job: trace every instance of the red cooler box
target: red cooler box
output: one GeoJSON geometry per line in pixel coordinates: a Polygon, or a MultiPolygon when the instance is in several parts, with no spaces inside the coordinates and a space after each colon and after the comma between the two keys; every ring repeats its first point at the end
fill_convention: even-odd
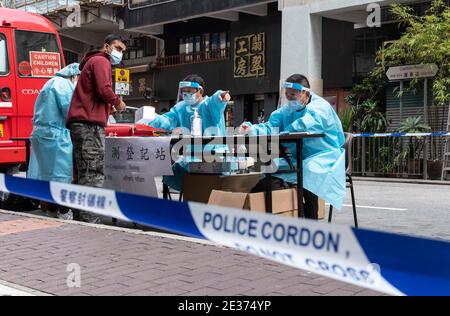
{"type": "Polygon", "coordinates": [[[138,125],[130,123],[129,124],[123,123],[119,123],[115,124],[111,124],[107,126],[106,131],[106,136],[115,137],[130,137],[134,136],[149,137],[162,136],[171,134],[168,131],[160,129],[153,128],[149,126],[143,125],[138,125]]]}

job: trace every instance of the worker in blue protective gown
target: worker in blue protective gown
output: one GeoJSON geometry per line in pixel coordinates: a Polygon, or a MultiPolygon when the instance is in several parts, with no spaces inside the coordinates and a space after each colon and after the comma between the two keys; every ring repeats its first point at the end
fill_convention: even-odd
{"type": "Polygon", "coordinates": [[[57,72],[55,77],[51,79],[45,84],[40,93],[35,104],[33,120],[33,129],[31,138],[32,150],[28,173],[28,177],[33,179],[68,183],[72,183],[72,144],[69,130],[65,127],[67,115],[77,79],[80,74],[79,64],[74,63],[57,72]]]}
{"type": "MultiPolygon", "coordinates": [[[[346,192],[345,159],[345,151],[343,147],[345,143],[345,138],[341,122],[333,108],[327,101],[311,92],[307,78],[301,75],[293,75],[287,79],[283,86],[280,100],[282,105],[279,109],[272,113],[268,122],[255,125],[245,122],[240,128],[245,132],[260,135],[301,132],[323,133],[326,137],[305,139],[303,149],[303,160],[305,208],[305,217],[314,219],[318,218],[318,196],[338,209],[342,208],[346,192]]],[[[297,184],[297,173],[292,173],[273,175],[290,184],[297,184]]],[[[285,146],[294,155],[293,164],[297,165],[295,144],[286,144],[285,146]]],[[[288,165],[286,160],[282,159],[279,162],[279,169],[286,169],[288,165]]]]}
{"type": "MultiPolygon", "coordinates": [[[[181,130],[181,133],[187,133],[197,136],[226,136],[225,117],[225,112],[227,104],[230,99],[229,91],[218,91],[211,97],[205,96],[205,81],[197,75],[190,75],[180,82],[178,94],[178,98],[179,102],[168,112],[162,115],[155,114],[150,119],[149,125],[155,128],[159,128],[171,131],[181,130]],[[199,131],[195,132],[192,127],[193,117],[200,117],[199,131]]],[[[163,183],[178,191],[183,191],[183,177],[187,172],[187,167],[190,157],[184,157],[176,162],[173,166],[174,176],[170,176],[164,177],[163,183]]]]}
{"type": "Polygon", "coordinates": [[[80,72],[78,63],[72,63],[55,74],[57,75],[51,79],[45,84],[40,93],[35,104],[33,120],[33,129],[31,137],[32,150],[30,160],[27,177],[32,179],[67,183],[71,183],[73,175],[72,162],[72,144],[70,135],[70,131],[66,128],[66,119],[72,97],[80,72]]]}

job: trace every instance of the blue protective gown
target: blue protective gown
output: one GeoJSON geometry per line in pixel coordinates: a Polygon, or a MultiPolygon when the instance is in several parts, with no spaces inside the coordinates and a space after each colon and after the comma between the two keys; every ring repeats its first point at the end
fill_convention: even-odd
{"type": "Polygon", "coordinates": [[[33,120],[33,131],[31,137],[32,150],[28,173],[28,177],[33,179],[68,183],[72,183],[72,144],[69,130],[65,127],[67,115],[75,86],[71,81],[61,76],[66,74],[63,70],[57,73],[55,77],[49,80],[44,86],[36,101],[33,120]]]}
{"type": "MultiPolygon", "coordinates": [[[[288,106],[284,106],[272,113],[268,122],[252,126],[252,134],[263,135],[285,132],[290,133],[298,132],[325,133],[325,138],[305,139],[303,149],[304,188],[328,202],[336,208],[341,210],[346,193],[345,154],[343,147],[345,143],[345,138],[341,122],[336,113],[329,103],[319,96],[312,94],[311,102],[303,110],[292,111],[288,106]]],[[[297,177],[296,173],[274,175],[292,184],[297,184],[297,177]]],[[[297,164],[295,144],[286,144],[290,151],[295,157],[293,163],[297,164]]],[[[287,162],[283,158],[279,162],[279,169],[288,168],[287,162]]]]}
{"type": "MultiPolygon", "coordinates": [[[[197,111],[202,120],[202,131],[204,136],[226,136],[225,118],[224,113],[228,102],[222,102],[220,96],[223,91],[218,91],[211,97],[205,97],[197,107],[197,111]]],[[[155,120],[149,123],[150,126],[171,131],[177,128],[191,129],[191,119],[194,114],[194,110],[183,101],[182,101],[177,104],[168,112],[162,115],[157,115],[155,120]]],[[[190,157],[186,157],[176,162],[173,166],[174,176],[168,176],[164,177],[163,182],[168,186],[178,191],[183,191],[183,178],[187,171],[187,167],[190,157]]]]}

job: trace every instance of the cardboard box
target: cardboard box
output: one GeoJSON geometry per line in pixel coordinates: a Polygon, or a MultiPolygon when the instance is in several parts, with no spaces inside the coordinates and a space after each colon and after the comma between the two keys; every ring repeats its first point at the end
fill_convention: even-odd
{"type": "MultiPolygon", "coordinates": [[[[184,177],[184,200],[189,201],[229,207],[256,211],[265,212],[265,192],[249,194],[262,178],[262,174],[258,173],[251,173],[249,174],[240,174],[228,176],[214,175],[189,174],[184,177]],[[213,194],[214,190],[218,192],[213,194]]],[[[290,214],[294,216],[298,215],[297,206],[297,193],[295,189],[281,190],[273,191],[272,197],[273,207],[273,213],[287,216],[290,214]]],[[[325,202],[319,199],[319,219],[325,219],[325,202]]]]}
{"type": "MultiPolygon", "coordinates": [[[[298,209],[297,198],[297,193],[295,189],[288,189],[284,190],[277,190],[272,192],[272,214],[280,214],[293,211],[298,209]]],[[[266,212],[266,201],[265,197],[267,193],[263,192],[258,193],[248,194],[248,209],[252,211],[262,212],[266,212]]]]}
{"type": "Polygon", "coordinates": [[[325,211],[326,204],[325,206],[325,201],[319,198],[319,205],[318,216],[319,220],[325,219],[326,209],[325,211]]]}
{"type": "MultiPolygon", "coordinates": [[[[208,201],[208,204],[213,205],[222,206],[258,212],[266,212],[265,192],[255,193],[229,192],[216,190],[213,190],[208,201]]],[[[283,216],[298,217],[297,202],[297,193],[295,189],[288,189],[286,190],[278,190],[272,192],[272,213],[283,216]]],[[[324,219],[325,215],[324,211],[325,203],[321,200],[319,200],[319,219],[324,219]]]]}
{"type": "MultiPolygon", "coordinates": [[[[256,193],[229,192],[216,190],[213,190],[209,199],[208,204],[212,205],[223,206],[246,210],[257,212],[266,212],[265,194],[264,192],[256,193]]],[[[282,214],[288,212],[294,212],[297,208],[296,193],[294,189],[289,189],[285,190],[281,190],[273,191],[272,196],[272,210],[273,214],[282,214]]]]}
{"type": "Polygon", "coordinates": [[[248,193],[237,193],[221,191],[217,190],[212,190],[208,203],[210,205],[221,206],[233,208],[238,209],[249,210],[248,205],[248,193]]]}
{"type": "Polygon", "coordinates": [[[298,211],[296,210],[292,211],[290,211],[278,214],[276,214],[280,216],[291,217],[298,218],[298,211]]]}
{"type": "Polygon", "coordinates": [[[248,174],[240,174],[228,176],[218,175],[209,175],[189,174],[185,176],[183,181],[184,187],[183,197],[185,201],[189,201],[203,203],[208,203],[212,191],[217,190],[229,192],[244,193],[249,193],[262,178],[262,174],[258,173],[252,173],[248,174]]]}

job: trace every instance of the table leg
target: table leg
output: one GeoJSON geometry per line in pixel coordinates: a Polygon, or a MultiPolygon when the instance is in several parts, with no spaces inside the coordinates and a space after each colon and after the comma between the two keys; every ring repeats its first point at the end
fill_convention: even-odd
{"type": "MultiPolygon", "coordinates": [[[[272,194],[272,186],[273,188],[272,182],[273,178],[271,173],[270,172],[266,174],[266,192],[265,197],[266,209],[266,213],[270,213],[271,214],[273,213],[272,194]]],[[[271,151],[271,144],[272,138],[269,136],[267,140],[267,145],[266,143],[267,149],[268,153],[270,149],[271,151]]]]}
{"type": "Polygon", "coordinates": [[[169,200],[170,193],[169,189],[170,190],[168,186],[165,184],[163,184],[163,199],[165,200],[169,200]]]}
{"type": "Polygon", "coordinates": [[[266,182],[266,192],[265,197],[266,209],[266,213],[270,213],[269,214],[273,213],[272,202],[272,174],[267,172],[265,180],[266,182]]]}
{"type": "Polygon", "coordinates": [[[297,160],[297,192],[298,212],[298,216],[299,218],[303,217],[304,218],[305,216],[303,200],[303,158],[302,154],[303,144],[303,139],[300,139],[300,140],[296,142],[296,148],[297,154],[296,152],[297,160]]]}

